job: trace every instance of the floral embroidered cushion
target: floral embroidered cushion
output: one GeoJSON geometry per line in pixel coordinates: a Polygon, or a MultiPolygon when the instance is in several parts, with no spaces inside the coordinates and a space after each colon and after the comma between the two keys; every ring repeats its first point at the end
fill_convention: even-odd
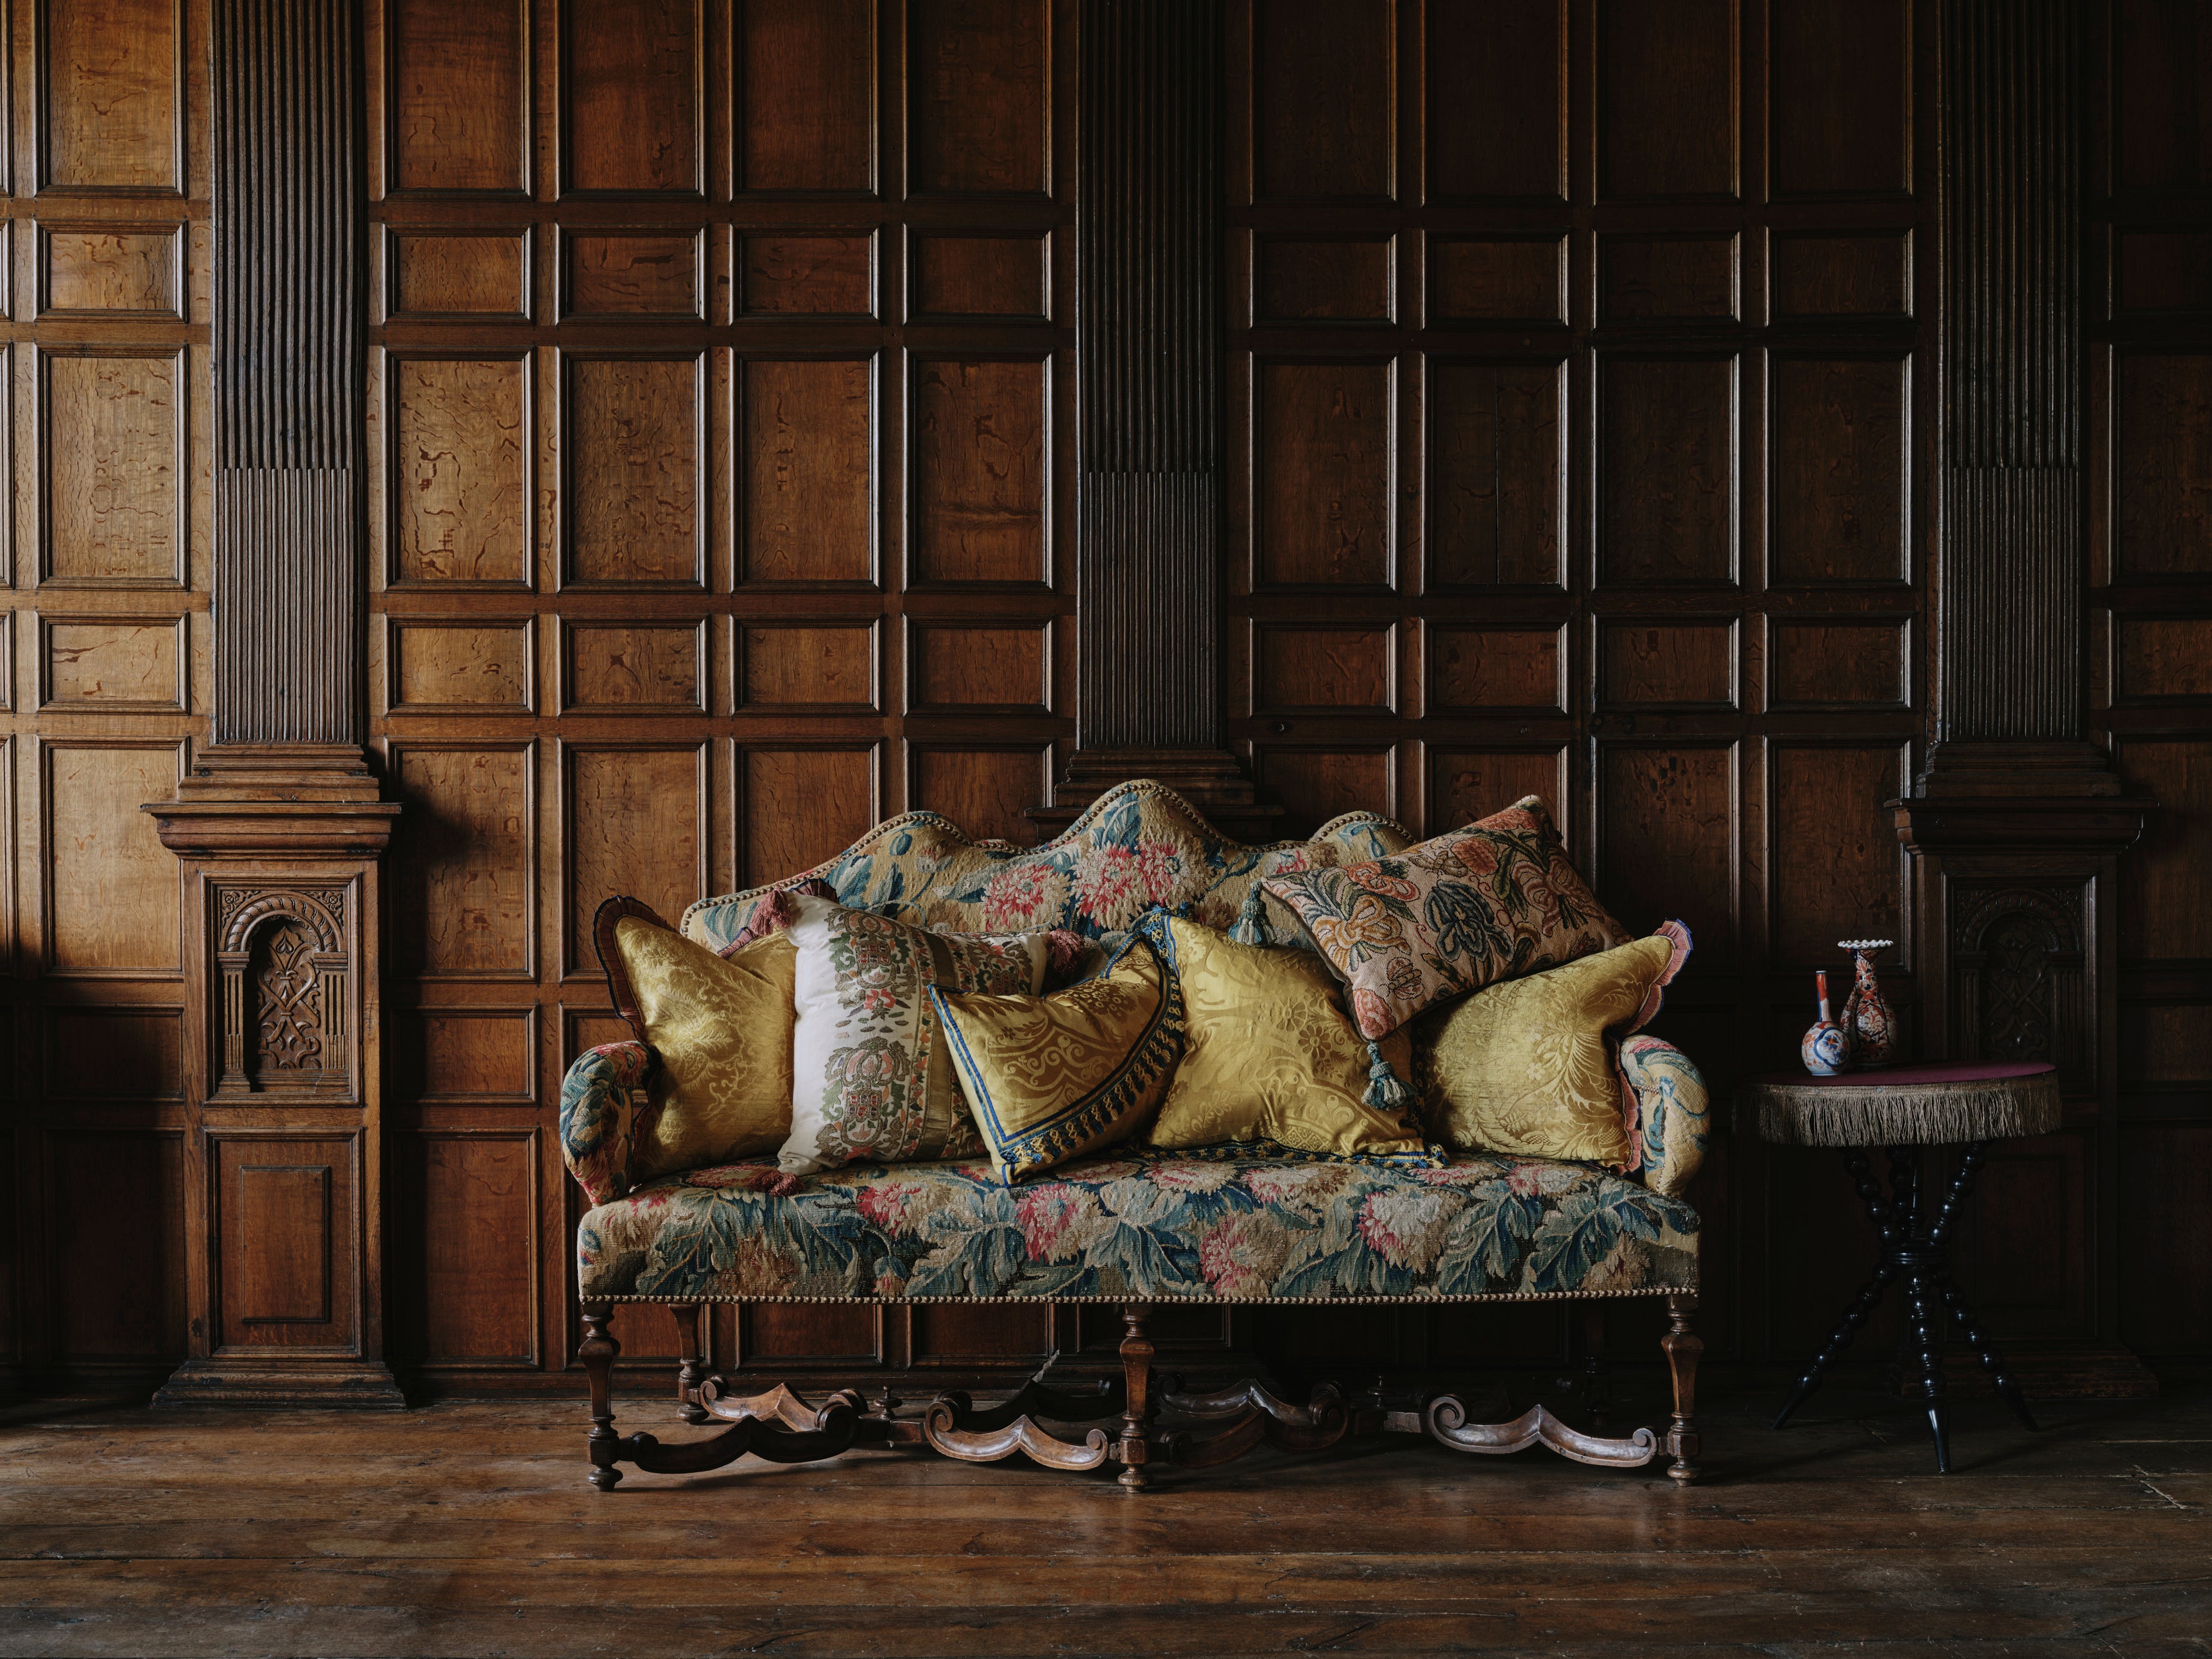
{"type": "Polygon", "coordinates": [[[659,1060],[646,1078],[647,1098],[632,1128],[628,1173],[634,1181],[771,1152],[785,1139],[791,1123],[793,950],[787,939],[771,934],[723,957],[685,938],[637,899],[615,897],[603,904],[594,917],[594,937],[615,1006],[659,1060]]]}
{"type": "MultiPolygon", "coordinates": [[[[1244,945],[1200,923],[1177,919],[1162,929],[1184,1001],[1187,1033],[1184,1052],[1144,1144],[1158,1149],[1183,1149],[1237,1143],[1248,1151],[1261,1141],[1328,1156],[1427,1156],[1420,1127],[1364,1100],[1370,1081],[1368,1047],[1343,1012],[1336,982],[1311,951],[1244,945]]],[[[1382,1056],[1404,1076],[1410,1056],[1411,1035],[1401,1030],[1381,1044],[1382,1056]]]]}
{"type": "Polygon", "coordinates": [[[1657,1014],[1663,992],[1690,953],[1690,935],[1680,922],[1668,922],[1657,933],[1549,970],[1489,987],[1423,1019],[1415,1027],[1419,1090],[1433,1133],[1449,1148],[1599,1162],[1624,1171],[1639,1167],[1644,1142],[1638,1120],[1638,1096],[1620,1070],[1617,1043],[1657,1014]]]}
{"type": "Polygon", "coordinates": [[[746,921],[727,943],[720,946],[718,954],[726,957],[762,938],[781,932],[796,917],[795,897],[806,896],[834,900],[834,890],[818,878],[808,878],[791,886],[768,890],[753,906],[746,921]]]}
{"type": "Polygon", "coordinates": [[[963,1094],[1002,1179],[1009,1183],[1132,1137],[1157,1111],[1183,1048],[1183,1007],[1176,977],[1164,958],[1159,927],[1145,927],[1133,932],[1102,975],[1043,996],[930,994],[947,1027],[954,1063],[963,1094]]]}
{"type": "Polygon", "coordinates": [[[979,1146],[962,1097],[930,988],[1034,995],[1042,987],[1048,949],[1043,933],[955,936],[813,897],[793,898],[796,916],[782,931],[796,951],[790,1132],[777,1158],[787,1175],[807,1175],[863,1158],[885,1163],[969,1154],[979,1146]]]}
{"type": "Polygon", "coordinates": [[[1488,817],[1395,854],[1362,863],[1265,878],[1263,885],[1293,912],[1321,955],[1348,988],[1354,1020],[1364,1036],[1378,1040],[1432,1006],[1496,981],[1538,971],[1628,942],[1629,936],[1603,908],[1569,861],[1543,801],[1532,795],[1488,817]]]}

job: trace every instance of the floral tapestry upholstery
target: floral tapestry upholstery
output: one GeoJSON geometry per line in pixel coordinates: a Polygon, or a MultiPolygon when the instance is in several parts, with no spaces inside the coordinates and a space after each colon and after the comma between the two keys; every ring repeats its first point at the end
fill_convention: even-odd
{"type": "MultiPolygon", "coordinates": [[[[973,841],[952,822],[933,812],[913,812],[887,820],[834,860],[770,886],[702,900],[684,913],[682,930],[711,949],[720,950],[739,933],[766,893],[813,879],[826,883],[839,902],[927,926],[971,933],[1066,928],[1089,938],[1125,930],[1156,904],[1225,930],[1237,924],[1261,877],[1372,860],[1406,848],[1411,834],[1393,821],[1369,812],[1345,815],[1323,826],[1311,840],[1249,845],[1225,837],[1176,793],[1152,780],[1120,784],[1099,798],[1064,834],[1042,847],[1024,848],[1001,840],[973,841]]],[[[1279,904],[1265,900],[1260,943],[1293,944],[1296,922],[1279,904]]]]}
{"type": "Polygon", "coordinates": [[[1429,1169],[1352,1161],[1111,1152],[1008,1189],[985,1161],[845,1166],[779,1197],[774,1164],[739,1164],[663,1179],[586,1213],[578,1229],[579,1284],[584,1299],[1065,1299],[1261,1301],[1630,1293],[1696,1288],[1698,1216],[1686,1204],[1593,1165],[1481,1155],[1429,1169]]]}

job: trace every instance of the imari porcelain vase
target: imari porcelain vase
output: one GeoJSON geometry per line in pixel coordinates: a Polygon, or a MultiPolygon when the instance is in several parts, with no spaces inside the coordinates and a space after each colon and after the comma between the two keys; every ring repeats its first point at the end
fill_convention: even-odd
{"type": "Polygon", "coordinates": [[[1801,1058],[1808,1072],[1817,1076],[1833,1075],[1849,1069],[1851,1060],[1851,1043],[1848,1032],[1831,1018],[1826,973],[1816,973],[1819,1018],[1801,1040],[1801,1058]]]}
{"type": "Polygon", "coordinates": [[[1883,939],[1839,940],[1839,947],[1852,951],[1856,958],[1855,984],[1842,1014],[1841,1024],[1849,1036],[1854,1063],[1862,1068],[1887,1066],[1896,1057],[1897,1040],[1893,1013],[1880,991],[1874,961],[1875,953],[1892,945],[1893,941],[1883,939]]]}

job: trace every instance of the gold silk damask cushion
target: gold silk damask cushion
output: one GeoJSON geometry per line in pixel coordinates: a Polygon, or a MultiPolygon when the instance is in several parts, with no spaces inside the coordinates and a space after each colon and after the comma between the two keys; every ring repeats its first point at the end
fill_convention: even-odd
{"type": "MultiPolygon", "coordinates": [[[[1164,1150],[1267,1142],[1304,1152],[1342,1157],[1425,1154],[1420,1127],[1365,1102],[1371,1065],[1368,1048],[1343,1012],[1338,986],[1327,968],[1308,951],[1247,946],[1202,924],[1178,919],[1167,923],[1172,965],[1183,995],[1187,1030],[1184,1052],[1145,1144],[1164,1150]]],[[[1401,1076],[1407,1074],[1411,1036],[1401,1030],[1379,1044],[1381,1054],[1401,1076]]]]}
{"type": "Polygon", "coordinates": [[[790,901],[794,915],[781,932],[796,949],[790,1132],[777,1157],[787,1175],[807,1175],[860,1159],[888,1163],[968,1155],[978,1150],[931,989],[1034,994],[1042,986],[1048,954],[1045,934],[966,935],[943,933],[801,894],[790,901]]]}
{"type": "Polygon", "coordinates": [[[1262,885],[1291,908],[1314,945],[1348,990],[1355,1024],[1364,1036],[1379,1039],[1437,1004],[1494,982],[1546,969],[1626,942],[1630,937],[1604,909],[1568,860],[1543,801],[1531,795],[1492,817],[1392,855],[1358,864],[1268,878],[1262,885]]]}
{"type": "Polygon", "coordinates": [[[965,1097],[1002,1179],[1008,1184],[1135,1135],[1158,1108],[1183,1048],[1183,1009],[1176,976],[1164,958],[1156,928],[1133,931],[1101,975],[1043,996],[931,994],[947,1026],[955,1066],[965,1097]]]}
{"type": "Polygon", "coordinates": [[[595,918],[595,935],[616,1007],[659,1059],[647,1082],[647,1100],[635,1125],[629,1175],[634,1182],[766,1154],[782,1143],[789,1129],[792,1091],[793,949],[781,936],[765,937],[724,957],[682,936],[639,901],[620,898],[607,901],[595,918]]]}
{"type": "Polygon", "coordinates": [[[1689,954],[1690,936],[1679,922],[1668,922],[1659,933],[1547,971],[1492,986],[1419,1022],[1415,1035],[1420,1093],[1432,1133],[1454,1152],[1484,1152],[1597,1162],[1624,1171],[1640,1165],[1642,1141],[1636,1096],[1619,1067],[1618,1042],[1657,1013],[1662,992],[1689,954]]]}

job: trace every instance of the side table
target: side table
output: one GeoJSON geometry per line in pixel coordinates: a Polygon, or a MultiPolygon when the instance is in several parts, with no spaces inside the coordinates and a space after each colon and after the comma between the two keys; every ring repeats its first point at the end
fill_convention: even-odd
{"type": "Polygon", "coordinates": [[[2031,1431],[2037,1426],[2024,1395],[1949,1275],[1947,1250],[1953,1221],[1973,1186],[1990,1139],[2050,1133],[2061,1123],[2062,1101],[2054,1066],[2049,1064],[1966,1061],[1899,1066],[1829,1077],[1782,1072],[1750,1079],[1739,1097],[1755,1106],[1759,1134],[1771,1143],[1844,1148],[1847,1167],[1881,1239],[1876,1268],[1798,1382],[1773,1424],[1778,1431],[1814,1393],[1895,1282],[1904,1282],[1906,1320],[1899,1350],[1900,1370],[1918,1375],[1940,1473],[1950,1470],[1937,1302],[1956,1323],[1997,1391],[2031,1431]],[[1964,1159],[1941,1205],[1931,1215],[1924,1206],[1911,1147],[1964,1142],[1964,1159]],[[1891,1185],[1887,1198],[1870,1165],[1869,1149],[1887,1147],[1891,1185]]]}

